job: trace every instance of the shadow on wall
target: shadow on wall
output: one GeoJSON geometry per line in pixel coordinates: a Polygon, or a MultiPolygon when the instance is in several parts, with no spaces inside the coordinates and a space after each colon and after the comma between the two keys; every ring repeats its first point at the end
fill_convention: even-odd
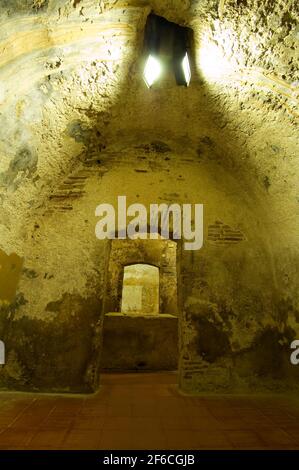
{"type": "Polygon", "coordinates": [[[10,303],[14,300],[16,293],[18,284],[20,277],[23,264],[23,259],[16,254],[7,255],[5,252],[0,249],[0,307],[2,303],[3,304],[10,303]]]}

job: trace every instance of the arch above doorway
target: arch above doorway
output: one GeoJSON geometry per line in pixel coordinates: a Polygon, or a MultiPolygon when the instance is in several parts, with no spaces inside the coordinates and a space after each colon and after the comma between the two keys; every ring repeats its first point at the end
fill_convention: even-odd
{"type": "Polygon", "coordinates": [[[175,241],[162,239],[158,240],[116,240],[111,240],[111,247],[108,267],[104,313],[121,312],[124,273],[127,266],[139,264],[154,266],[159,269],[159,314],[165,314],[178,315],[177,283],[178,267],[177,244],[175,241]]]}

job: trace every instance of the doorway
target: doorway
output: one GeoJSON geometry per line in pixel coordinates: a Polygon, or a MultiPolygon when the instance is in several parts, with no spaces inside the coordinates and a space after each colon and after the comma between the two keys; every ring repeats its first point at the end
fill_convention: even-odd
{"type": "Polygon", "coordinates": [[[111,371],[174,371],[178,369],[179,315],[177,295],[177,244],[170,240],[141,240],[112,240],[108,269],[105,310],[103,328],[103,343],[101,361],[101,369],[111,371]]]}

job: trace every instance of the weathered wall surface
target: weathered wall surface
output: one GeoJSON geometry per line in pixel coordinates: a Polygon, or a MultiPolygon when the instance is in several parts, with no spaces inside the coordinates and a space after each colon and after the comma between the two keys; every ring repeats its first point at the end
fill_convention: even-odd
{"type": "MultiPolygon", "coordinates": [[[[188,389],[192,370],[192,389],[198,389],[198,361],[203,361],[205,369],[213,370],[219,363],[225,366],[222,373],[226,376],[234,347],[236,352],[246,351],[251,343],[267,328],[277,324],[272,316],[273,278],[270,255],[262,237],[256,236],[260,220],[252,210],[240,183],[220,168],[215,171],[214,163],[198,161],[197,152],[191,150],[181,156],[164,142],[167,151],[160,154],[156,150],[119,148],[101,153],[101,172],[96,166],[84,165],[72,173],[72,178],[79,178],[85,173],[84,192],[73,200],[71,191],[58,201],[51,194],[46,205],[35,212],[35,224],[27,250],[23,272],[19,284],[16,300],[2,316],[6,320],[1,333],[7,345],[8,361],[1,374],[2,382],[10,386],[26,388],[85,390],[92,389],[97,379],[101,355],[103,311],[111,311],[110,303],[116,288],[116,312],[119,305],[117,281],[115,286],[110,286],[108,263],[112,256],[108,243],[97,240],[95,234],[96,219],[95,209],[99,203],[111,203],[116,206],[120,187],[128,199],[128,205],[140,200],[148,207],[153,202],[205,203],[205,247],[198,252],[187,252],[182,249],[179,256],[180,273],[178,279],[179,301],[181,386],[188,389]],[[175,193],[169,194],[170,180],[175,188],[175,193]],[[206,350],[208,336],[210,352],[206,350]],[[117,162],[113,161],[113,155],[117,155],[117,162]],[[104,309],[105,292],[107,296],[104,309]]],[[[145,249],[130,247],[134,242],[119,241],[114,257],[121,263],[141,261],[150,262],[145,249]]],[[[151,253],[162,252],[152,264],[161,263],[164,241],[149,241],[151,253]]],[[[244,365],[247,380],[253,371],[244,365]]],[[[199,381],[205,387],[206,376],[199,381]]],[[[214,386],[220,381],[218,373],[214,386]]]]}
{"type": "Polygon", "coordinates": [[[127,195],[129,203],[203,203],[205,207],[205,244],[201,252],[183,253],[180,262],[179,308],[180,314],[180,386],[186,390],[227,390],[257,387],[281,388],[298,384],[298,369],[289,365],[289,343],[299,337],[298,266],[298,113],[298,6],[296,1],[182,1],[152,2],[36,0],[1,2],[0,75],[1,126],[0,131],[0,260],[0,337],[6,344],[8,363],[0,369],[0,385],[8,388],[76,391],[91,390],[97,386],[102,336],[103,302],[109,257],[108,243],[96,241],[94,210],[100,202],[115,203],[118,195],[127,195]],[[193,80],[189,89],[178,88],[169,82],[150,91],[143,85],[140,59],[143,26],[151,8],[167,18],[193,28],[195,42],[193,80]],[[14,253],[16,261],[11,264],[7,257],[14,253]]]}
{"type": "Polygon", "coordinates": [[[14,253],[10,255],[8,255],[0,249],[0,264],[1,268],[0,273],[0,302],[4,304],[4,303],[8,303],[13,301],[14,299],[23,263],[23,260],[14,253]]]}
{"type": "Polygon", "coordinates": [[[169,315],[149,316],[140,316],[136,318],[118,314],[109,314],[104,318],[103,333],[103,348],[101,358],[101,368],[111,370],[129,371],[172,370],[177,370],[178,364],[178,318],[169,315]]]}

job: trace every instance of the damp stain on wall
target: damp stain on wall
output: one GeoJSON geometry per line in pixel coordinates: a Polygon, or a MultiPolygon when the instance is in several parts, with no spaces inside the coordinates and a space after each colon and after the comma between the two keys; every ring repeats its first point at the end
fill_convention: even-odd
{"type": "Polygon", "coordinates": [[[8,255],[0,249],[0,303],[12,302],[16,294],[18,284],[23,264],[23,259],[14,253],[8,255]]]}

